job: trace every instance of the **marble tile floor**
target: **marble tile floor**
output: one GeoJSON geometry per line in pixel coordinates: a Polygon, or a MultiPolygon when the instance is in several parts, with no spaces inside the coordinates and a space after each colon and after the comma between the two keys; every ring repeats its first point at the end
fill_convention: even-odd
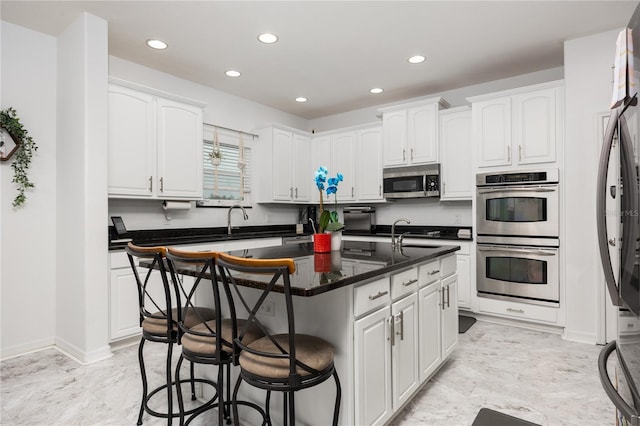
{"type": "MultiPolygon", "coordinates": [[[[480,408],[486,407],[546,426],[567,425],[606,426],[615,424],[613,407],[602,390],[597,372],[597,357],[601,347],[563,341],[559,336],[535,331],[478,321],[467,333],[459,335],[460,344],[448,362],[393,421],[392,426],[430,425],[435,426],[470,426],[480,408]]],[[[80,365],[54,349],[47,349],[0,362],[0,425],[135,425],[137,418],[141,388],[136,345],[120,349],[109,359],[86,366],[80,365]]],[[[145,349],[151,384],[163,383],[162,352],[154,353],[149,343],[145,349]]],[[[193,425],[214,424],[215,411],[197,417],[193,425]]],[[[144,414],[144,425],[161,425],[167,422],[144,414]]]]}

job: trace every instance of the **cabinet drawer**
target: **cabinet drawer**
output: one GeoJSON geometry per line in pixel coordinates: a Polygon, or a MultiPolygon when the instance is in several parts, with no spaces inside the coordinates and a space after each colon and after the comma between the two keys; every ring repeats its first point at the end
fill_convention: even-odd
{"type": "Polygon", "coordinates": [[[418,267],[419,287],[423,287],[428,284],[432,283],[440,279],[440,260],[438,259],[425,264],[418,267]]]}
{"type": "Polygon", "coordinates": [[[383,278],[355,288],[354,289],[354,316],[357,317],[378,307],[382,306],[389,303],[391,298],[389,292],[389,278],[383,278]]]}
{"type": "Polygon", "coordinates": [[[618,320],[619,322],[619,332],[621,336],[628,334],[629,335],[640,335],[640,318],[636,318],[630,315],[628,316],[624,316],[620,315],[618,320]]]}
{"type": "Polygon", "coordinates": [[[543,306],[493,299],[478,297],[478,303],[479,311],[483,313],[496,314],[502,316],[553,324],[557,324],[558,320],[559,308],[543,306]]]}
{"type": "Polygon", "coordinates": [[[126,252],[122,251],[120,252],[114,252],[110,253],[110,269],[116,269],[121,268],[130,267],[129,261],[126,252]]]}
{"type": "Polygon", "coordinates": [[[455,253],[447,256],[440,259],[440,277],[444,278],[445,277],[452,275],[456,272],[457,263],[455,253]]]}
{"type": "Polygon", "coordinates": [[[417,290],[418,276],[417,268],[413,268],[408,270],[395,274],[391,276],[391,295],[393,300],[398,298],[409,293],[417,290]]]}

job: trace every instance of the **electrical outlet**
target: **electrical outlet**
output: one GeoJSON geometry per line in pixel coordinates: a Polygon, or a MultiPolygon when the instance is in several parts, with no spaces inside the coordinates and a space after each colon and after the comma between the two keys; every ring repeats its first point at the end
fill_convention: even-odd
{"type": "Polygon", "coordinates": [[[258,313],[264,316],[271,316],[271,317],[275,316],[275,305],[274,301],[266,300],[265,300],[259,308],[258,313]]]}
{"type": "Polygon", "coordinates": [[[454,217],[454,224],[461,224],[461,215],[459,214],[455,214],[454,217]]]}

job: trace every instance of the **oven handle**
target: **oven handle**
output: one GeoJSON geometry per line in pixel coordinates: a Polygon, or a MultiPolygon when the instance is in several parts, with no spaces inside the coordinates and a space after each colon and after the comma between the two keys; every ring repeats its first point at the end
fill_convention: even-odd
{"type": "Polygon", "coordinates": [[[477,189],[479,194],[491,193],[502,192],[556,192],[558,188],[555,185],[551,187],[511,187],[495,188],[477,189]]]}
{"type": "Polygon", "coordinates": [[[478,247],[478,251],[482,251],[505,252],[511,252],[516,251],[520,253],[537,255],[546,256],[553,256],[557,254],[557,250],[547,249],[533,249],[511,248],[512,247],[506,248],[482,247],[478,247]]]}

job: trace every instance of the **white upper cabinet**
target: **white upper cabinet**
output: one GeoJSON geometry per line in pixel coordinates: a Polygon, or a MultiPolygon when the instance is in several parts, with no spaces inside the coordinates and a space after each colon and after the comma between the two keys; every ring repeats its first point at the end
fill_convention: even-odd
{"type": "Polygon", "coordinates": [[[382,128],[378,126],[372,128],[358,131],[357,166],[357,184],[356,193],[359,201],[374,201],[383,199],[382,192],[383,167],[382,166],[382,128]]]}
{"type": "Polygon", "coordinates": [[[557,150],[563,136],[563,128],[564,94],[562,80],[488,95],[468,98],[472,103],[473,129],[474,144],[477,148],[477,167],[514,166],[557,162],[557,150]]]}
{"type": "Polygon", "coordinates": [[[281,202],[304,203],[309,201],[311,188],[309,183],[313,178],[310,167],[310,139],[307,134],[277,125],[258,130],[260,140],[258,146],[258,202],[281,202]]]}
{"type": "MultiPolygon", "coordinates": [[[[330,170],[331,164],[331,137],[327,135],[325,136],[318,136],[314,135],[311,142],[311,157],[308,181],[311,193],[310,198],[312,204],[319,204],[319,191],[314,181],[315,173],[319,167],[323,166],[330,170]]],[[[323,193],[323,201],[324,199],[324,191],[323,193]]]]}
{"type": "MultiPolygon", "coordinates": [[[[118,84],[110,84],[108,96],[108,187],[110,197],[119,198],[137,198],[182,199],[193,200],[202,198],[202,136],[203,126],[202,109],[204,105],[195,101],[191,104],[170,99],[130,87],[125,87],[118,84]]],[[[120,82],[130,86],[137,86],[130,83],[120,82]]]]}
{"type": "MultiPolygon", "coordinates": [[[[355,189],[356,191],[356,167],[355,154],[357,138],[356,132],[351,131],[349,132],[331,135],[331,166],[329,169],[329,177],[335,177],[337,173],[341,173],[344,177],[344,181],[340,182],[338,186],[337,197],[338,202],[349,201],[354,201],[356,198],[355,189]]],[[[334,201],[333,195],[326,198],[334,201]]]]}
{"type": "Polygon", "coordinates": [[[439,162],[438,145],[438,113],[441,108],[448,108],[448,103],[440,98],[438,98],[380,109],[383,115],[383,167],[426,164],[439,162]]]}
{"type": "Polygon", "coordinates": [[[462,107],[440,112],[439,123],[441,166],[441,200],[471,200],[474,186],[472,170],[472,124],[471,111],[470,107],[462,107]]]}

